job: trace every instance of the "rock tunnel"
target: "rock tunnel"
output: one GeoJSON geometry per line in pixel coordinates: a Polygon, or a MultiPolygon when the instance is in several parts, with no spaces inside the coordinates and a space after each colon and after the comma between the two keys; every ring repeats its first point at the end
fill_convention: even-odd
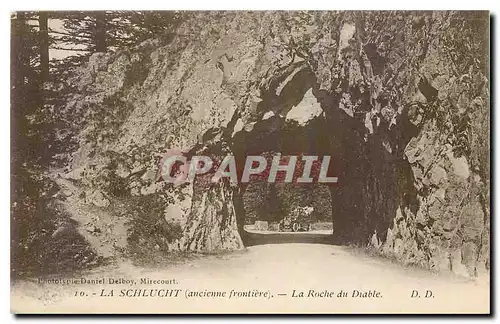
{"type": "Polygon", "coordinates": [[[473,274],[477,264],[489,265],[490,194],[489,85],[487,53],[473,51],[463,52],[463,48],[483,48],[487,41],[481,28],[487,25],[488,19],[471,18],[463,13],[395,13],[382,21],[378,15],[330,12],[320,15],[311,12],[310,28],[297,28],[304,22],[291,19],[294,15],[262,12],[226,15],[201,13],[185,24],[168,45],[158,41],[147,42],[131,52],[91,56],[88,66],[74,75],[79,89],[63,108],[75,119],[69,119],[68,134],[74,134],[78,149],[71,154],[68,176],[82,182],[91,197],[96,196],[98,205],[115,201],[115,189],[109,185],[108,169],[114,169],[125,194],[156,197],[164,205],[165,229],[171,216],[180,226],[168,249],[204,252],[241,249],[250,244],[243,228],[247,219],[245,196],[249,189],[224,182],[203,186],[202,176],[196,178],[182,193],[157,181],[159,156],[172,149],[186,149],[189,155],[208,155],[215,158],[232,154],[240,163],[247,155],[268,153],[329,155],[338,183],[327,188],[326,193],[330,195],[331,219],[335,229],[331,242],[336,244],[377,245],[382,253],[404,263],[439,269],[459,269],[465,263],[473,274]],[[205,28],[210,24],[215,32],[193,34],[193,27],[205,28]],[[458,74],[454,64],[450,64],[449,54],[465,69],[458,74]],[[133,79],[138,66],[147,78],[133,79]],[[450,47],[451,35],[461,38],[460,42],[450,47]],[[300,119],[303,111],[309,111],[309,118],[300,119]],[[103,122],[114,125],[112,129],[102,128],[103,122]],[[442,27],[448,25],[452,28],[444,34],[442,27]]]}
{"type": "MultiPolygon", "coordinates": [[[[407,161],[403,157],[402,151],[411,137],[413,126],[399,119],[392,128],[381,124],[387,121],[375,116],[369,121],[370,127],[366,126],[367,114],[371,109],[368,105],[358,114],[350,114],[341,108],[335,96],[319,89],[314,75],[305,65],[298,65],[295,73],[283,77],[285,84],[277,82],[262,98],[250,122],[241,123],[243,112],[237,112],[226,129],[213,129],[204,134],[204,142],[191,150],[192,155],[205,154],[220,156],[229,153],[235,155],[236,165],[243,165],[248,155],[260,155],[271,152],[283,155],[298,155],[331,156],[332,162],[329,167],[329,174],[338,177],[338,183],[328,185],[331,201],[331,220],[335,229],[330,239],[330,243],[345,245],[364,245],[371,241],[383,242],[399,205],[418,208],[413,187],[412,173],[407,161]]],[[[243,197],[248,184],[231,185],[225,182],[201,188],[197,177],[194,183],[192,207],[184,234],[184,246],[185,250],[204,251],[235,249],[252,244],[244,228],[246,213],[243,197]]]]}

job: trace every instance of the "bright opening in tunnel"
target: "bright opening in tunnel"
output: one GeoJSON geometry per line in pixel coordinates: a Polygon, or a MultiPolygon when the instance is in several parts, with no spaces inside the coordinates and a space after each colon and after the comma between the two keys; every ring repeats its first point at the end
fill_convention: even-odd
{"type": "Polygon", "coordinates": [[[324,243],[327,237],[333,234],[331,193],[327,185],[319,184],[273,183],[261,182],[250,182],[243,195],[243,202],[245,210],[244,228],[247,245],[270,243],[299,242],[324,243]]]}
{"type": "MultiPolygon", "coordinates": [[[[383,241],[401,203],[415,209],[417,204],[412,175],[408,162],[402,158],[402,150],[410,137],[407,132],[388,135],[387,131],[398,132],[398,128],[389,129],[382,120],[369,130],[366,126],[367,114],[373,108],[369,102],[361,100],[357,111],[345,111],[337,95],[318,90],[316,77],[306,68],[301,67],[292,77],[282,76],[267,92],[261,93],[261,99],[255,111],[246,112],[246,116],[235,115],[225,131],[215,131],[210,137],[211,144],[201,144],[192,155],[207,152],[220,157],[222,151],[232,155],[237,166],[243,166],[248,156],[299,156],[318,156],[321,161],[327,155],[331,160],[326,173],[337,178],[335,183],[320,184],[276,183],[260,182],[240,183],[231,187],[227,184],[214,185],[208,190],[195,181],[191,220],[185,230],[188,249],[217,249],[221,245],[229,248],[269,243],[284,243],[297,242],[366,245],[375,235],[375,240],[383,241]],[[258,227],[267,222],[267,236],[254,234],[256,222],[258,227]],[[305,209],[312,209],[306,223],[300,220],[305,209]],[[314,229],[326,233],[320,238],[313,235],[314,229]],[[209,232],[204,224],[211,224],[209,232]],[[394,137],[397,142],[390,142],[394,137]]],[[[412,131],[411,125],[407,125],[403,115],[400,127],[412,131]]],[[[238,167],[237,178],[241,180],[243,169],[238,167]]]]}
{"type": "MultiPolygon", "coordinates": [[[[304,75],[297,75],[280,90],[280,97],[284,100],[271,100],[274,105],[264,102],[261,120],[255,123],[250,131],[241,131],[234,136],[232,146],[237,162],[241,164],[244,158],[249,155],[262,155],[268,158],[279,153],[281,156],[296,155],[331,156],[332,161],[329,167],[329,175],[343,174],[342,169],[344,162],[341,152],[342,140],[346,135],[332,129],[318,99],[312,91],[316,80],[305,72],[304,75]]],[[[337,189],[333,184],[311,183],[270,183],[264,180],[241,184],[242,206],[240,213],[244,215],[238,219],[241,235],[245,245],[292,242],[331,243],[335,227],[333,214],[337,213],[339,201],[331,202],[336,196],[331,192],[337,189]]],[[[349,128],[341,132],[349,133],[349,128]]]]}
{"type": "MultiPolygon", "coordinates": [[[[262,118],[254,124],[251,130],[242,130],[234,135],[231,147],[237,162],[241,164],[246,156],[271,154],[330,156],[329,174],[338,177],[338,183],[333,184],[261,183],[256,182],[240,186],[240,206],[237,212],[238,229],[245,245],[298,241],[316,243],[355,244],[365,245],[374,233],[381,239],[385,238],[386,231],[394,217],[401,192],[408,192],[407,186],[411,181],[406,173],[409,166],[385,149],[383,136],[375,134],[368,138],[362,114],[353,116],[334,104],[332,98],[317,89],[315,76],[303,70],[278,91],[263,102],[260,108],[262,118]],[[297,236],[292,239],[282,234],[292,232],[298,230],[307,235],[306,229],[319,231],[329,237],[314,238],[310,235],[297,236]],[[245,228],[255,232],[257,225],[277,235],[257,238],[245,228]],[[294,225],[301,222],[300,208],[315,208],[306,224],[294,225]]],[[[406,199],[412,200],[409,194],[405,194],[406,199]]]]}

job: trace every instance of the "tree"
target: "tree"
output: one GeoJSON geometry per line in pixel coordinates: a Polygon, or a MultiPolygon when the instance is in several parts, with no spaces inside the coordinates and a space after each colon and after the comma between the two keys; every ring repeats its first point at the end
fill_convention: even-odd
{"type": "Polygon", "coordinates": [[[12,15],[11,24],[11,205],[11,263],[12,274],[16,276],[22,273],[57,268],[63,259],[75,266],[93,259],[87,244],[74,232],[70,241],[63,244],[46,233],[54,232],[61,220],[68,218],[54,205],[53,196],[58,189],[54,181],[44,174],[53,160],[54,154],[65,150],[68,144],[65,140],[56,138],[55,125],[67,124],[66,117],[59,113],[58,106],[64,104],[66,97],[73,92],[72,85],[65,82],[72,67],[80,65],[92,53],[118,49],[134,44],[165,30],[162,26],[171,26],[170,21],[160,19],[148,24],[149,15],[130,12],[122,16],[118,13],[100,12],[17,12],[12,15]],[[60,60],[50,60],[49,49],[63,49],[75,51],[76,55],[60,60]],[[64,28],[51,29],[51,21],[58,19],[64,28]],[[87,261],[79,260],[85,256],[87,261]]]}
{"type": "Polygon", "coordinates": [[[102,11],[94,13],[95,25],[94,39],[95,45],[95,52],[106,52],[107,48],[106,43],[106,35],[107,25],[106,16],[106,12],[102,11]]]}
{"type": "Polygon", "coordinates": [[[38,157],[37,152],[32,150],[37,145],[33,145],[33,136],[28,137],[30,123],[27,117],[35,112],[40,105],[39,64],[39,58],[37,32],[34,26],[28,24],[28,22],[34,15],[29,12],[19,12],[14,14],[11,20],[12,31],[11,46],[11,117],[12,157],[13,167],[17,168],[19,164],[23,163],[29,160],[37,161],[38,157]]]}
{"type": "Polygon", "coordinates": [[[94,12],[76,11],[51,12],[51,16],[55,19],[60,19],[63,23],[63,30],[49,30],[57,44],[59,49],[73,50],[83,52],[85,56],[95,52],[102,52],[114,50],[139,43],[149,38],[158,37],[165,33],[172,33],[182,20],[185,14],[175,11],[98,11],[94,12]]]}
{"type": "Polygon", "coordinates": [[[275,184],[273,183],[268,185],[267,195],[260,198],[264,201],[259,207],[257,213],[257,217],[261,220],[265,220],[271,222],[277,222],[281,220],[284,216],[286,212],[283,207],[280,199],[278,196],[278,192],[275,184]]]}
{"type": "Polygon", "coordinates": [[[43,84],[48,81],[49,77],[49,45],[48,22],[48,12],[39,12],[38,16],[39,26],[40,62],[40,79],[43,88],[43,84]]]}

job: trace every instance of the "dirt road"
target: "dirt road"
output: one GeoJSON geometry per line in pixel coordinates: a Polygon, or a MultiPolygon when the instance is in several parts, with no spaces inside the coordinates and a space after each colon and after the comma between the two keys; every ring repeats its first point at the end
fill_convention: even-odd
{"type": "Polygon", "coordinates": [[[88,283],[62,285],[53,283],[38,284],[33,281],[17,282],[12,289],[12,310],[17,311],[81,312],[126,313],[130,312],[153,313],[180,313],[219,312],[243,313],[264,312],[362,313],[393,312],[401,313],[428,312],[487,312],[489,308],[489,285],[486,279],[473,280],[436,274],[421,269],[407,268],[378,257],[374,257],[346,247],[322,244],[287,243],[252,246],[241,252],[207,256],[176,264],[150,269],[135,266],[123,261],[119,266],[100,269],[68,279],[77,280],[84,278],[88,283]],[[160,282],[140,283],[141,280],[164,280],[160,282]],[[101,279],[104,283],[88,284],[101,279]]]}

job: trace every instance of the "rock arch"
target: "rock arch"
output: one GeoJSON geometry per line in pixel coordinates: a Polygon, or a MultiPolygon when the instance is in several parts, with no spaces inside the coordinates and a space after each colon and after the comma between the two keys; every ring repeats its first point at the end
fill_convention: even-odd
{"type": "MultiPolygon", "coordinates": [[[[243,165],[247,155],[257,155],[271,151],[287,154],[328,155],[332,156],[340,182],[330,189],[334,209],[332,213],[336,229],[333,241],[340,244],[367,244],[375,232],[377,241],[383,241],[392,220],[403,198],[399,193],[408,191],[413,181],[408,162],[403,160],[401,152],[392,152],[392,147],[404,148],[407,143],[384,143],[389,135],[383,125],[378,125],[377,131],[371,135],[363,123],[367,115],[353,117],[335,105],[335,98],[320,90],[315,76],[307,65],[303,62],[292,66],[276,79],[286,80],[286,85],[273,80],[275,85],[262,96],[265,100],[259,104],[257,118],[240,129],[220,130],[216,136],[199,145],[199,150],[193,149],[191,154],[206,152],[217,155],[229,152],[235,156],[237,165],[243,165]],[[287,114],[304,101],[306,96],[312,94],[314,102],[309,101],[309,105],[315,104],[321,107],[321,113],[300,124],[287,119],[287,114]]],[[[242,198],[247,185],[232,186],[227,182],[213,184],[209,188],[197,189],[198,183],[194,182],[193,204],[185,231],[184,248],[188,250],[211,252],[216,250],[239,249],[244,246],[245,236],[243,229],[245,214],[242,198]]],[[[303,109],[311,108],[306,105],[303,109]]]]}
{"type": "MultiPolygon", "coordinates": [[[[252,140],[278,132],[283,126],[281,118],[310,91],[320,103],[323,114],[319,119],[328,131],[332,152],[338,163],[346,165],[341,175],[347,185],[332,191],[332,199],[338,202],[339,243],[373,244],[400,261],[438,269],[460,268],[465,263],[470,274],[489,262],[489,118],[488,54],[479,50],[486,48],[488,17],[484,13],[438,12],[231,12],[227,13],[197,13],[180,25],[175,37],[166,43],[161,40],[150,40],[129,51],[92,57],[88,66],[71,77],[79,91],[70,96],[63,110],[75,117],[68,128],[79,132],[74,138],[79,149],[71,157],[71,173],[92,187],[100,173],[91,168],[108,164],[110,150],[130,164],[126,173],[135,187],[124,187],[124,192],[153,192],[156,187],[148,181],[147,171],[158,165],[151,157],[173,147],[189,148],[189,154],[234,154],[240,157],[249,151],[234,142],[242,133],[249,133],[252,140]],[[135,74],[130,73],[139,63],[147,72],[147,77],[137,82],[128,82],[135,74]],[[479,51],[463,51],[467,47],[479,51]]],[[[243,248],[239,221],[241,205],[239,189],[225,184],[197,191],[196,182],[181,246],[186,250],[205,252],[243,248]]]]}

